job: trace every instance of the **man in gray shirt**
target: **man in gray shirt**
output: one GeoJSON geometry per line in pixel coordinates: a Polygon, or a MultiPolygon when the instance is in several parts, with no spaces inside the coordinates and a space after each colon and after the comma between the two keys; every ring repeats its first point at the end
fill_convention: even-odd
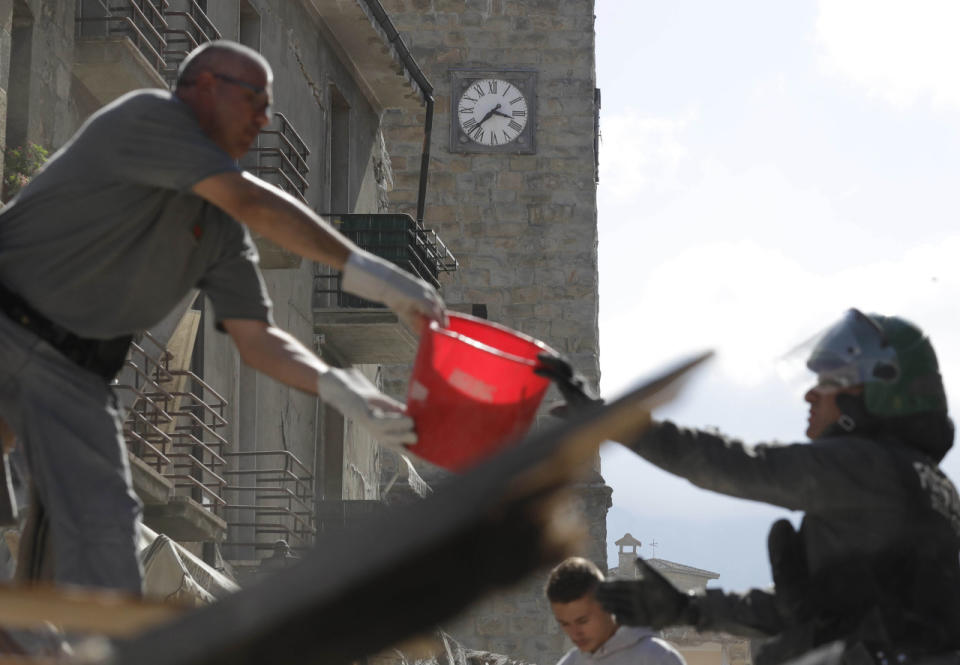
{"type": "Polygon", "coordinates": [[[51,523],[55,579],[58,583],[103,586],[140,592],[140,573],[134,544],[141,506],[132,489],[118,410],[108,382],[119,367],[131,335],[156,324],[193,288],[200,288],[212,302],[217,328],[230,335],[244,363],[290,386],[317,395],[372,433],[382,444],[399,446],[417,440],[401,404],[382,394],[358,372],[329,367],[287,333],[276,327],[248,228],[291,251],[342,271],[344,290],[387,305],[418,332],[429,320],[444,322],[443,302],[431,286],[353,245],[307,207],[280,190],[239,169],[237,163],[269,120],[272,74],[268,63],[256,52],[231,42],[212,42],[194,51],[181,66],[175,91],[147,90],[130,93],[96,113],[0,214],[0,414],[17,432],[38,494],[51,523]]]}

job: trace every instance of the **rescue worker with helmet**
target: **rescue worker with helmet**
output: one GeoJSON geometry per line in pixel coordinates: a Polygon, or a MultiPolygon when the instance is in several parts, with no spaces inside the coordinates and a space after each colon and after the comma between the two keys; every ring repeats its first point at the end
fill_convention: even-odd
{"type": "MultiPolygon", "coordinates": [[[[772,526],[768,544],[775,590],[733,594],[711,589],[702,595],[683,595],[640,559],[637,563],[640,579],[604,582],[596,595],[621,624],[661,627],[680,625],[770,639],[755,642],[755,665],[785,662],[815,650],[814,662],[903,665],[935,657],[956,660],[960,642],[960,503],[956,488],[937,466],[952,446],[954,431],[934,349],[922,330],[900,317],[865,314],[852,308],[817,340],[806,364],[818,381],[804,396],[809,405],[808,443],[748,445],[713,433],[682,428],[670,422],[656,422],[628,447],[648,461],[703,488],[746,499],[761,501],[805,513],[798,531],[785,519],[772,526]]],[[[552,374],[570,404],[586,400],[574,381],[563,379],[562,372],[552,374]]]]}

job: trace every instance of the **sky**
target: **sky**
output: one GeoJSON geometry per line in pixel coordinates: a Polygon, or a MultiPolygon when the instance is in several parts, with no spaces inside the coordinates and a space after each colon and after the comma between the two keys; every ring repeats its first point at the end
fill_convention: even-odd
{"type": "MultiPolygon", "coordinates": [[[[938,352],[952,413],[960,413],[960,45],[960,4],[950,1],[825,0],[821,1],[596,0],[597,74],[602,95],[599,206],[601,393],[609,399],[663,364],[704,348],[714,349],[718,356],[696,374],[678,399],[653,415],[693,427],[713,427],[748,442],[802,441],[806,422],[802,357],[792,366],[783,359],[790,350],[840,317],[848,307],[909,318],[928,332],[938,352]]],[[[720,573],[716,585],[733,590],[771,584],[765,537],[771,523],[783,515],[798,523],[800,514],[707,492],[659,470],[615,443],[601,449],[603,476],[614,491],[607,524],[609,566],[618,563],[614,541],[628,531],[643,543],[641,553],[720,573]]],[[[960,453],[951,452],[942,466],[952,479],[960,480],[960,453]]]]}

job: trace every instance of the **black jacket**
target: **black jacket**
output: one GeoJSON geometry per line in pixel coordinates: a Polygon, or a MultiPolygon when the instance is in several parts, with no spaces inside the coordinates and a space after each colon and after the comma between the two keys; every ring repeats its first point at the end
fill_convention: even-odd
{"type": "Polygon", "coordinates": [[[754,590],[743,596],[710,590],[700,602],[701,615],[698,627],[746,635],[780,635],[797,644],[800,651],[838,639],[890,645],[930,652],[960,648],[960,499],[954,486],[932,459],[890,437],[830,436],[808,444],[764,444],[752,446],[708,432],[684,429],[667,422],[655,424],[630,447],[647,460],[706,489],[741,498],[761,501],[806,513],[795,538],[770,536],[776,594],[754,590]]]}

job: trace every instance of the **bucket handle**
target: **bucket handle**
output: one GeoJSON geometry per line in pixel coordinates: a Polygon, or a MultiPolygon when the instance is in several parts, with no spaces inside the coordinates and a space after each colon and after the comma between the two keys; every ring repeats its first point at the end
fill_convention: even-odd
{"type": "MultiPolygon", "coordinates": [[[[436,321],[431,321],[429,325],[434,332],[453,338],[484,352],[534,368],[540,364],[537,360],[521,357],[496,348],[465,335],[442,327],[436,321]]],[[[528,336],[520,334],[526,339],[540,349],[542,353],[559,356],[558,352],[540,341],[528,336]]],[[[461,315],[465,318],[473,318],[469,317],[461,315]]],[[[517,332],[509,331],[513,334],[517,332]]]]}

